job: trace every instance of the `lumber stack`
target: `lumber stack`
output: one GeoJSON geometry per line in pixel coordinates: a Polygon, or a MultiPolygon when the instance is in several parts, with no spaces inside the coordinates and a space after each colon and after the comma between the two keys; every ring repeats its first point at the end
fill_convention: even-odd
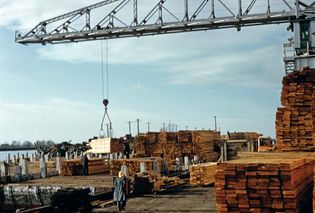
{"type": "Polygon", "coordinates": [[[217,165],[217,163],[214,163],[211,162],[207,163],[199,164],[195,165],[191,165],[189,169],[190,173],[190,185],[197,186],[203,185],[207,185],[214,184],[215,182],[215,177],[217,165]]]}
{"type": "Polygon", "coordinates": [[[261,137],[262,135],[262,134],[255,132],[228,132],[228,140],[240,140],[257,141],[260,135],[261,137]]]}
{"type": "Polygon", "coordinates": [[[135,142],[136,156],[139,157],[162,157],[167,160],[171,161],[178,157],[183,161],[184,156],[188,156],[191,160],[194,155],[198,155],[199,159],[203,161],[216,161],[219,156],[219,151],[217,147],[221,137],[220,132],[210,131],[180,131],[178,132],[163,132],[157,133],[151,132],[144,134],[139,134],[136,138],[135,142]]]}
{"type": "Polygon", "coordinates": [[[216,176],[216,204],[218,212],[303,212],[307,212],[305,208],[307,204],[311,204],[310,200],[313,186],[313,173],[314,161],[309,159],[267,159],[263,158],[257,159],[241,159],[218,164],[216,176]]]}
{"type": "Polygon", "coordinates": [[[315,150],[315,78],[315,69],[304,69],[298,72],[296,71],[291,73],[284,77],[282,82],[283,84],[281,96],[281,101],[282,107],[279,107],[276,114],[276,133],[277,149],[284,151],[296,151],[300,150],[305,151],[315,150]]]}
{"type": "Polygon", "coordinates": [[[151,158],[137,158],[127,159],[111,160],[110,163],[110,175],[115,176],[117,176],[119,172],[120,170],[121,172],[121,166],[123,165],[127,166],[128,170],[128,175],[131,176],[135,176],[133,175],[140,172],[140,166],[141,162],[144,162],[146,166],[147,172],[148,173],[155,173],[159,171],[155,171],[154,162],[156,161],[160,169],[160,171],[162,171],[163,161],[161,158],[157,157],[153,157],[151,158]]]}
{"type": "Polygon", "coordinates": [[[137,157],[147,157],[154,156],[153,152],[154,153],[155,152],[159,153],[158,147],[159,148],[161,148],[161,146],[159,143],[159,133],[155,132],[149,132],[147,133],[143,133],[136,136],[135,150],[137,155],[137,157]]]}
{"type": "MultiPolygon", "coordinates": [[[[81,161],[81,159],[74,159],[70,160],[66,160],[62,161],[61,166],[61,175],[63,176],[67,176],[82,175],[83,173],[83,169],[81,161]]],[[[109,171],[109,167],[107,159],[101,158],[90,158],[88,162],[88,173],[89,175],[96,174],[100,174],[105,173],[109,171]]]]}
{"type": "Polygon", "coordinates": [[[192,140],[193,144],[192,148],[193,150],[193,154],[194,154],[198,155],[201,160],[202,161],[206,162],[213,161],[217,161],[220,155],[219,152],[220,151],[217,147],[217,144],[220,142],[221,136],[220,132],[212,131],[193,131],[192,134],[192,140]]]}

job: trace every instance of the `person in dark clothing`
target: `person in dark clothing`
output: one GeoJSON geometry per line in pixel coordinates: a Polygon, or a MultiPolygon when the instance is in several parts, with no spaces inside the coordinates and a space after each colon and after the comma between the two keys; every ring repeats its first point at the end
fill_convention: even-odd
{"type": "Polygon", "coordinates": [[[124,148],[123,153],[127,160],[128,158],[129,160],[130,154],[130,148],[129,143],[125,143],[124,146],[124,148]]]}
{"type": "Polygon", "coordinates": [[[81,162],[83,167],[83,175],[86,176],[88,175],[88,158],[86,154],[83,154],[81,158],[81,162]]]}
{"type": "Polygon", "coordinates": [[[118,202],[117,203],[118,210],[120,211],[125,208],[126,204],[126,177],[125,177],[123,172],[121,171],[120,170],[119,174],[114,183],[114,188],[115,186],[114,193],[114,201],[118,202]]]}

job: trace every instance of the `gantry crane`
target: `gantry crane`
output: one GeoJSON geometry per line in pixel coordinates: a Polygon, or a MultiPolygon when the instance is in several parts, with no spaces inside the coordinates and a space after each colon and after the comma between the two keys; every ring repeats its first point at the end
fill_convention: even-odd
{"type": "Polygon", "coordinates": [[[300,0],[196,0],[124,0],[106,0],[38,23],[33,29],[26,33],[16,32],[16,42],[23,44],[30,44],[35,43],[44,44],[48,44],[89,41],[105,39],[123,38],[186,32],[210,30],[228,28],[235,28],[240,31],[242,27],[273,24],[289,23],[288,29],[294,30],[294,38],[284,45],[284,49],[293,48],[292,54],[285,54],[284,61],[286,65],[286,71],[297,70],[304,66],[315,67],[315,62],[313,52],[315,55],[315,1],[300,0]],[[143,7],[149,2],[154,4],[151,8],[143,7]],[[181,10],[178,10],[178,5],[182,5],[181,10]]]}

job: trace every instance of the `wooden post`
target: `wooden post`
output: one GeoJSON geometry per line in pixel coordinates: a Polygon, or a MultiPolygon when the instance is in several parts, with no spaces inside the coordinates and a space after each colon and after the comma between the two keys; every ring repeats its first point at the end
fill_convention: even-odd
{"type": "Polygon", "coordinates": [[[228,160],[227,151],[227,144],[225,141],[223,144],[224,156],[224,157],[223,161],[227,161],[228,160]]]}
{"type": "Polygon", "coordinates": [[[65,159],[68,160],[69,160],[69,154],[67,150],[65,153],[65,159]]]}
{"type": "Polygon", "coordinates": [[[145,162],[140,162],[140,172],[142,173],[147,172],[147,170],[145,162]]]}
{"type": "Polygon", "coordinates": [[[10,153],[8,153],[7,160],[8,165],[9,164],[11,160],[10,157],[10,153]]]}
{"type": "Polygon", "coordinates": [[[40,171],[40,177],[42,178],[46,178],[47,176],[47,169],[45,161],[44,155],[45,154],[41,153],[40,162],[39,161],[40,171]]]}
{"type": "Polygon", "coordinates": [[[3,162],[0,162],[0,168],[1,176],[3,177],[8,176],[8,163],[7,165],[5,161],[1,161],[3,162]]]}
{"type": "Polygon", "coordinates": [[[160,174],[161,170],[160,172],[160,168],[158,163],[155,159],[153,162],[153,170],[158,174],[160,174]]]}
{"type": "Polygon", "coordinates": [[[28,161],[25,159],[21,159],[20,164],[21,170],[21,174],[24,175],[28,175],[28,161]]]}
{"type": "Polygon", "coordinates": [[[59,155],[57,153],[56,162],[56,170],[59,176],[61,173],[61,160],[59,155]]]}
{"type": "Polygon", "coordinates": [[[190,164],[189,157],[187,156],[185,156],[184,159],[185,171],[188,171],[189,169],[190,164]]]}

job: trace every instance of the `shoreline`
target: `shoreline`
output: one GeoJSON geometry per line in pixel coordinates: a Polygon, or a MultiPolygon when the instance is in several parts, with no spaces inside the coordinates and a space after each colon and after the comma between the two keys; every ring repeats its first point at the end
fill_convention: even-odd
{"type": "Polygon", "coordinates": [[[0,151],[16,151],[31,150],[36,150],[36,148],[34,147],[18,147],[14,148],[0,148],[0,151]]]}

